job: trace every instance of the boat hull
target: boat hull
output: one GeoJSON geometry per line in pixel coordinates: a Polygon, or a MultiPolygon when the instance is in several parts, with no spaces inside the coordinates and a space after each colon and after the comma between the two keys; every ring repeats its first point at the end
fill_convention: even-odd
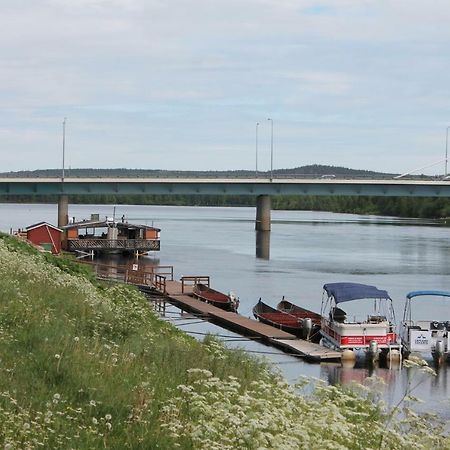
{"type": "Polygon", "coordinates": [[[407,354],[412,353],[417,353],[423,355],[443,357],[447,358],[450,348],[449,336],[448,335],[450,331],[450,322],[436,321],[417,321],[415,325],[410,325],[406,323],[402,323],[401,333],[402,343],[404,350],[407,354]]]}
{"type": "Polygon", "coordinates": [[[397,334],[392,330],[392,326],[386,321],[375,324],[371,323],[339,323],[333,322],[323,319],[320,333],[323,339],[332,347],[340,350],[349,349],[369,349],[372,342],[376,342],[379,349],[388,349],[400,347],[397,343],[397,334]]]}
{"type": "Polygon", "coordinates": [[[208,286],[201,284],[196,284],[193,289],[193,296],[204,302],[228,311],[236,312],[238,307],[238,302],[230,296],[210,288],[208,286]]]}
{"type": "Polygon", "coordinates": [[[295,335],[301,337],[303,330],[301,321],[294,316],[271,307],[260,300],[253,308],[253,314],[255,318],[261,322],[295,335]]]}
{"type": "MultiPolygon", "coordinates": [[[[312,328],[310,334],[310,341],[318,343],[321,338],[320,332],[321,324],[321,318],[320,314],[314,312],[307,309],[294,304],[288,301],[283,299],[277,306],[277,310],[290,314],[296,317],[302,325],[304,319],[310,318],[312,323],[312,328]]],[[[302,326],[302,336],[304,335],[304,331],[302,326]]]]}

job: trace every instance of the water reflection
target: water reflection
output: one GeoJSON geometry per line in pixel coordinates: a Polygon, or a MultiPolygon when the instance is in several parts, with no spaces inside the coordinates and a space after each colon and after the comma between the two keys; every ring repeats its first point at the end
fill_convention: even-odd
{"type": "Polygon", "coordinates": [[[270,258],[270,241],[271,231],[256,231],[256,256],[257,258],[269,260],[270,258]]]}
{"type": "Polygon", "coordinates": [[[375,365],[368,364],[353,368],[351,367],[344,367],[340,364],[321,364],[321,376],[328,381],[329,384],[336,385],[347,385],[353,383],[365,384],[364,383],[367,377],[376,377],[381,380],[382,380],[385,385],[389,385],[395,381],[399,371],[395,369],[382,368],[375,365]]]}

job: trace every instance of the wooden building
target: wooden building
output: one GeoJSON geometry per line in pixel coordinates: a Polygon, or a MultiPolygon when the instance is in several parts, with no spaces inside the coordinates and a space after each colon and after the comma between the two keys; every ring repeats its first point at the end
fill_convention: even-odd
{"type": "Polygon", "coordinates": [[[26,229],[26,236],[29,241],[36,245],[40,246],[54,254],[59,254],[61,251],[61,243],[63,230],[60,229],[53,225],[46,222],[40,222],[29,226],[26,229]]]}
{"type": "Polygon", "coordinates": [[[138,225],[132,224],[124,220],[116,221],[108,218],[104,220],[87,220],[72,223],[63,227],[65,232],[64,245],[65,250],[80,252],[109,253],[132,253],[137,254],[160,250],[160,229],[145,225],[138,225]]]}

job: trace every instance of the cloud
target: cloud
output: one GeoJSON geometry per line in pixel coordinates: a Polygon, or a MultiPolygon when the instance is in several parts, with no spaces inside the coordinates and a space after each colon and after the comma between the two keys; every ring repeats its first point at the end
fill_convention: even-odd
{"type": "MultiPolygon", "coordinates": [[[[277,148],[276,163],[285,166],[300,165],[301,161],[343,164],[380,170],[400,170],[407,153],[410,164],[422,165],[425,150],[437,155],[450,113],[447,100],[450,92],[447,79],[450,63],[446,56],[450,33],[450,3],[440,0],[427,4],[418,0],[354,0],[328,1],[306,0],[197,0],[190,2],[178,0],[36,0],[4,0],[0,6],[0,148],[5,170],[54,166],[62,118],[68,116],[68,158],[73,166],[114,166],[212,169],[253,167],[254,123],[274,117],[277,148]],[[386,149],[393,162],[368,156],[386,149]],[[10,158],[10,154],[28,156],[10,158]]],[[[261,129],[262,153],[267,140],[267,129],[261,129]]]]}

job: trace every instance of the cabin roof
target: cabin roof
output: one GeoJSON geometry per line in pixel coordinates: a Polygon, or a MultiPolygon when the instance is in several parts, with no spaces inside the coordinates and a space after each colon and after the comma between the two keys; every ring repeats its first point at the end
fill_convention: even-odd
{"type": "Polygon", "coordinates": [[[73,229],[96,228],[104,228],[114,226],[120,229],[126,229],[130,230],[135,229],[146,229],[151,230],[162,231],[158,228],[141,224],[134,224],[127,222],[117,222],[110,220],[105,220],[101,221],[95,220],[96,221],[88,220],[84,220],[86,221],[77,222],[67,225],[62,228],[65,230],[73,229]]]}
{"type": "Polygon", "coordinates": [[[64,231],[63,230],[47,222],[43,221],[31,225],[25,228],[28,231],[45,226],[49,227],[56,230],[60,232],[64,231]]]}

